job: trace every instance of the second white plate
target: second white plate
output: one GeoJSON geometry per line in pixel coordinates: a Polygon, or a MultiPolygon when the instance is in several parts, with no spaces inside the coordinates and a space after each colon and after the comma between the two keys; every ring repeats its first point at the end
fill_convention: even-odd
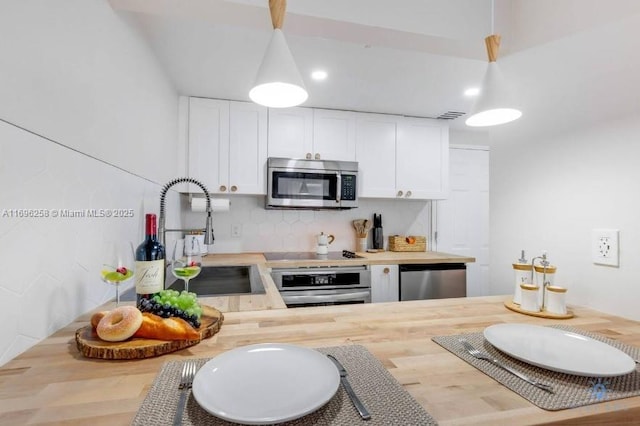
{"type": "Polygon", "coordinates": [[[483,333],[486,340],[498,349],[515,358],[534,365],[554,371],[588,377],[611,377],[627,374],[635,370],[635,363],[633,359],[623,352],[607,344],[582,335],[553,328],[527,324],[497,324],[486,328],[483,333]]]}
{"type": "Polygon", "coordinates": [[[336,366],[324,355],[314,350],[289,344],[257,344],[237,348],[221,354],[207,362],[196,374],[193,384],[193,394],[197,402],[208,412],[223,419],[243,424],[271,424],[295,419],[317,410],[330,400],[336,392],[340,383],[340,377],[336,366]]]}

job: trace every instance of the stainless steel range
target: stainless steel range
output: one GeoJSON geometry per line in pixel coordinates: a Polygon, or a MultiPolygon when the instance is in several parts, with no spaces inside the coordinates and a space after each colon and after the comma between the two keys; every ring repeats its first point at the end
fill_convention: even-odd
{"type": "Polygon", "coordinates": [[[324,256],[306,252],[298,253],[290,253],[278,252],[264,254],[267,261],[292,261],[309,260],[308,266],[300,267],[282,267],[272,268],[272,277],[285,303],[289,307],[318,306],[358,303],[371,303],[371,273],[367,266],[361,265],[346,266],[331,264],[332,260],[356,257],[352,252],[330,252],[324,256]],[[314,261],[320,261],[315,266],[314,261]]]}

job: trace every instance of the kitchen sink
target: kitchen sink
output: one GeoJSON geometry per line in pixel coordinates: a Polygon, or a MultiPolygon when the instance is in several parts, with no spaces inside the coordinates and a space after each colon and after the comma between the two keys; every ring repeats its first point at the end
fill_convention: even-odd
{"type": "MultiPolygon", "coordinates": [[[[256,266],[248,265],[240,266],[211,266],[203,267],[199,275],[195,278],[189,281],[189,291],[195,293],[199,296],[215,296],[241,294],[264,294],[265,290],[258,272],[256,266]]],[[[167,287],[181,292],[184,288],[184,282],[181,280],[175,280],[167,287]]]]}
{"type": "MultiPolygon", "coordinates": [[[[208,297],[247,294],[266,294],[261,278],[255,265],[240,265],[238,266],[204,266],[197,277],[190,280],[189,285],[189,291],[195,293],[199,296],[208,297]]],[[[174,278],[168,269],[167,274],[168,288],[180,291],[184,290],[184,282],[174,278]]],[[[121,300],[135,300],[135,287],[121,294],[121,300]]]]}

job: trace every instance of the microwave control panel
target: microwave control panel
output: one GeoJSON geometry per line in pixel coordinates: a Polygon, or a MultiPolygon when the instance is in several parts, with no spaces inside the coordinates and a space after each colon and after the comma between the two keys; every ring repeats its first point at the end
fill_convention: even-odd
{"type": "Polygon", "coordinates": [[[356,175],[341,174],[342,183],[341,194],[341,199],[346,200],[356,200],[356,175]]]}

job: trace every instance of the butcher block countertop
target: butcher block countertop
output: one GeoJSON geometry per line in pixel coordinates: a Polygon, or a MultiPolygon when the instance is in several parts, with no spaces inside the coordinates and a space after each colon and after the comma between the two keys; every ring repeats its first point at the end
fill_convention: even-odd
{"type": "Polygon", "coordinates": [[[241,265],[258,264],[262,263],[271,268],[287,267],[322,266],[338,266],[384,264],[426,264],[449,263],[470,263],[475,262],[475,258],[470,257],[431,251],[419,252],[396,252],[385,251],[377,253],[359,252],[355,253],[359,258],[347,258],[335,260],[287,260],[267,261],[262,253],[240,253],[218,254],[210,254],[203,257],[203,266],[210,266],[241,265]]]}
{"type": "Polygon", "coordinates": [[[640,323],[574,306],[575,317],[569,320],[557,321],[521,315],[504,308],[505,296],[487,297],[285,309],[227,313],[219,333],[195,346],[155,358],[131,361],[109,361],[83,358],[77,351],[74,340],[74,331],[88,324],[89,314],[85,315],[0,368],[0,425],[42,424],[59,425],[129,425],[163,363],[170,360],[210,357],[243,345],[270,342],[284,342],[312,348],[350,344],[364,345],[404,387],[441,425],[502,424],[514,425],[537,424],[637,424],[640,417],[640,397],[627,398],[578,408],[551,412],[540,409],[433,342],[430,337],[480,331],[492,324],[514,322],[547,325],[559,323],[602,334],[630,345],[640,346],[640,323]]]}
{"type": "Polygon", "coordinates": [[[316,266],[378,265],[385,264],[448,263],[468,263],[476,261],[473,257],[466,257],[437,252],[391,252],[387,251],[376,253],[357,253],[360,258],[332,260],[307,260],[267,261],[262,253],[245,253],[211,254],[202,257],[203,266],[257,265],[266,294],[246,294],[222,296],[203,298],[203,303],[210,305],[223,312],[251,311],[273,309],[282,309],[286,307],[270,275],[270,268],[286,268],[316,266]]]}
{"type": "Polygon", "coordinates": [[[429,251],[423,252],[397,252],[385,251],[377,253],[359,252],[356,254],[363,257],[367,263],[372,265],[387,264],[426,264],[449,263],[471,263],[475,262],[475,258],[456,255],[438,252],[429,251]]]}

